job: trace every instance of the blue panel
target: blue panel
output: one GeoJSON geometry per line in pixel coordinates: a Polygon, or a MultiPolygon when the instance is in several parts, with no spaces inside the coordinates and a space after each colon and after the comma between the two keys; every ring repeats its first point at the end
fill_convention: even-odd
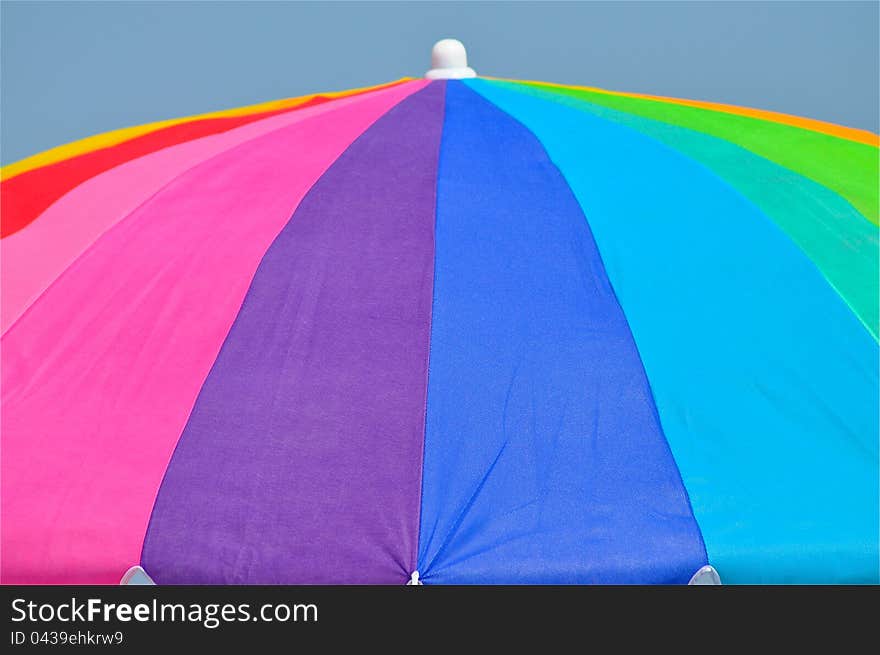
{"type": "Polygon", "coordinates": [[[710,558],[724,582],[878,582],[878,573],[878,345],[811,262],[767,216],[704,166],[627,127],[552,101],[548,95],[477,80],[471,86],[535,132],[585,208],[610,279],[628,319],[652,387],[663,426],[690,495],[710,558]]]}
{"type": "Polygon", "coordinates": [[[425,583],[683,583],[706,562],[705,550],[676,467],[661,429],[642,365],[579,204],[533,134],[458,81],[449,82],[439,170],[434,291],[418,568],[425,583]]]}

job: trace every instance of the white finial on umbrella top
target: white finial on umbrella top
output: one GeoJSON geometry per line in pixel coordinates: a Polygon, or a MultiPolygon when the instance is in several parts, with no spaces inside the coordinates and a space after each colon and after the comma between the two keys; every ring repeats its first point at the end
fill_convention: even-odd
{"type": "Polygon", "coordinates": [[[475,71],[468,66],[466,49],[462,43],[455,39],[444,39],[439,41],[433,46],[431,58],[431,68],[424,76],[429,79],[459,79],[476,77],[475,71]]]}

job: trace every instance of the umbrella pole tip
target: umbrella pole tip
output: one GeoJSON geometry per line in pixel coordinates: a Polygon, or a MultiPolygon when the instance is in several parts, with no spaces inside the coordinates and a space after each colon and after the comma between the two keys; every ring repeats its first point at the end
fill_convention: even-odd
{"type": "Polygon", "coordinates": [[[431,69],[424,74],[427,79],[459,79],[476,77],[475,71],[468,66],[466,49],[462,43],[455,39],[443,39],[434,44],[431,55],[431,69]]]}

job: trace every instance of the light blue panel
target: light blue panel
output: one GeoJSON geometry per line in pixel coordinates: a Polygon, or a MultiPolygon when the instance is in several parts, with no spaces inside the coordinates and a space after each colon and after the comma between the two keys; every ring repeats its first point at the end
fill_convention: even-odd
{"type": "Polygon", "coordinates": [[[665,433],[683,477],[713,565],[726,583],[878,582],[878,345],[815,267],[771,220],[708,169],[662,144],[620,124],[482,80],[467,83],[534,132],[570,184],[584,211],[644,362],[665,433]]]}

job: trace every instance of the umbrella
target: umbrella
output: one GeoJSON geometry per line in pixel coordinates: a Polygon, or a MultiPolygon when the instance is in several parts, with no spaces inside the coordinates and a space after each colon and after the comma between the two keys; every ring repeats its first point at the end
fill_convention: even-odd
{"type": "Polygon", "coordinates": [[[287,100],[119,130],[40,153],[2,169],[2,578],[5,583],[116,583],[134,565],[139,579],[167,583],[686,583],[691,580],[739,583],[878,582],[878,137],[868,132],[756,109],[563,85],[473,77],[459,42],[443,41],[426,78],[287,100]]]}

